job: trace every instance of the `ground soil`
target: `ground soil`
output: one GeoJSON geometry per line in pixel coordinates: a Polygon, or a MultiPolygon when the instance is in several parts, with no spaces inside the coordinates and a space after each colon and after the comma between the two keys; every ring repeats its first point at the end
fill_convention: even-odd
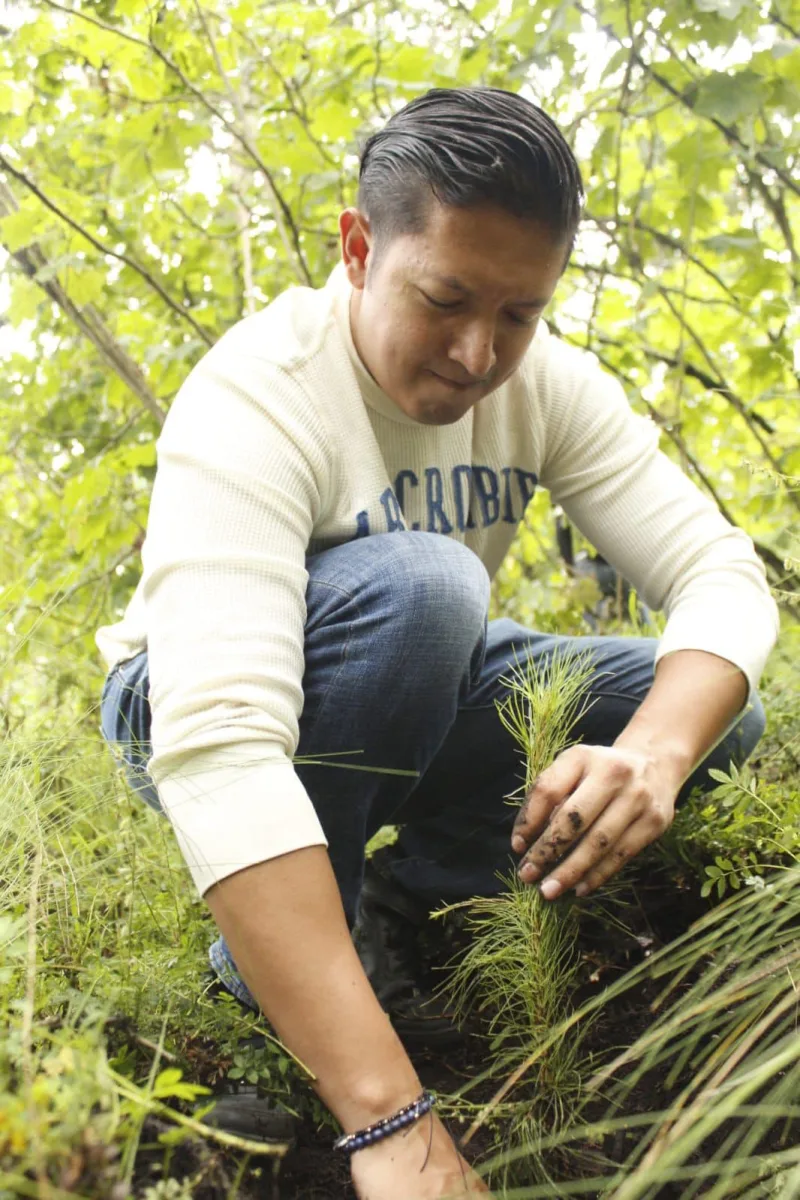
{"type": "MultiPolygon", "coordinates": [[[[189,1139],[176,1149],[167,1167],[170,1178],[194,1177],[193,1200],[228,1200],[234,1195],[240,1200],[355,1200],[346,1162],[331,1152],[332,1130],[316,1130],[309,1121],[301,1129],[294,1149],[274,1170],[268,1165],[255,1174],[250,1169],[233,1190],[238,1162],[189,1139]]],[[[611,927],[601,918],[586,917],[581,932],[582,974],[577,1003],[596,993],[645,956],[685,931],[705,908],[695,885],[684,884],[673,868],[669,872],[650,869],[633,878],[624,893],[626,933],[611,927]]],[[[607,1011],[592,1033],[589,1051],[601,1056],[627,1045],[652,1022],[650,1005],[656,994],[656,985],[646,984],[636,991],[627,993],[607,1011]]],[[[474,1029],[459,1047],[443,1056],[416,1054],[415,1063],[425,1086],[446,1093],[486,1066],[486,1041],[474,1029]]],[[[146,1127],[137,1167],[137,1195],[144,1195],[145,1187],[164,1173],[163,1148],[156,1141],[160,1123],[151,1120],[146,1127]]],[[[664,1079],[650,1078],[643,1081],[631,1099],[632,1111],[646,1111],[664,1106],[664,1079]]],[[[602,1147],[602,1153],[613,1162],[625,1157],[625,1139],[619,1135],[602,1147]]],[[[432,948],[431,965],[435,966],[452,953],[452,940],[432,948]]],[[[566,1173],[574,1177],[576,1167],[564,1164],[566,1173]]],[[[664,1189],[663,1200],[679,1195],[664,1189]]],[[[480,1155],[480,1140],[469,1147],[480,1155]]]]}

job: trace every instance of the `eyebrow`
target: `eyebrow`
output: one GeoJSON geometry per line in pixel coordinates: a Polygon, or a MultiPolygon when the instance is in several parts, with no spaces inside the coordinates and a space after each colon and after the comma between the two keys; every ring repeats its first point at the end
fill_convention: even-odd
{"type": "MultiPolygon", "coordinates": [[[[440,284],[468,296],[473,294],[470,289],[455,277],[447,276],[432,275],[431,278],[436,280],[440,284]]],[[[515,300],[510,302],[512,307],[535,308],[545,308],[548,302],[547,299],[534,299],[532,300],[515,300]]]]}

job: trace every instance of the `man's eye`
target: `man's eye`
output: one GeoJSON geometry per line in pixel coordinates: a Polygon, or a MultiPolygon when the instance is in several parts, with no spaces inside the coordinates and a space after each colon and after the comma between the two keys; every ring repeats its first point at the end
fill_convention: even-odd
{"type": "Polygon", "coordinates": [[[508,316],[512,323],[523,326],[532,326],[536,324],[539,318],[538,315],[531,317],[522,317],[509,312],[508,316]]]}
{"type": "Polygon", "coordinates": [[[447,310],[457,308],[459,305],[460,301],[444,301],[438,300],[426,293],[422,292],[422,294],[427,301],[433,306],[439,309],[447,310]]]}

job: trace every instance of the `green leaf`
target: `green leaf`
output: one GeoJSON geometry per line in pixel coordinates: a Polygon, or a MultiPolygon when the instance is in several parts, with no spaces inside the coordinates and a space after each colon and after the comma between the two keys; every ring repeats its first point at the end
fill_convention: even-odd
{"type": "Polygon", "coordinates": [[[89,268],[70,274],[67,289],[70,296],[78,305],[83,306],[98,300],[102,297],[106,286],[106,272],[95,268],[89,268]]]}
{"type": "Polygon", "coordinates": [[[726,124],[730,124],[757,111],[766,98],[766,90],[763,78],[751,71],[745,70],[734,74],[716,72],[706,77],[692,93],[687,95],[694,110],[698,115],[716,118],[726,124]]]}
{"type": "Polygon", "coordinates": [[[731,253],[744,256],[755,251],[761,253],[761,244],[757,234],[747,230],[742,230],[737,232],[717,234],[703,239],[702,245],[713,252],[722,255],[731,253]]]}
{"type": "Polygon", "coordinates": [[[157,1077],[154,1085],[156,1089],[161,1089],[168,1088],[175,1083],[180,1081],[182,1077],[182,1071],[177,1068],[166,1068],[161,1071],[157,1077]]]}
{"type": "Polygon", "coordinates": [[[170,126],[160,131],[149,150],[149,155],[153,168],[158,171],[168,171],[183,170],[185,163],[185,151],[175,132],[174,126],[170,126]]]}
{"type": "Polygon", "coordinates": [[[33,91],[28,83],[4,80],[0,82],[0,113],[10,114],[21,116],[26,113],[33,99],[33,91]]]}
{"type": "Polygon", "coordinates": [[[26,276],[18,275],[11,280],[11,296],[7,316],[12,325],[17,326],[25,321],[34,319],[38,313],[39,307],[46,298],[41,289],[26,276]]]}
{"type": "Polygon", "coordinates": [[[164,69],[163,65],[152,57],[145,62],[132,64],[127,68],[126,72],[132,91],[137,98],[152,101],[160,98],[164,89],[163,79],[164,69]]]}
{"type": "Polygon", "coordinates": [[[21,206],[19,210],[5,217],[0,220],[0,240],[11,253],[28,247],[47,226],[49,218],[47,211],[37,203],[35,207],[27,204],[21,206]]]}

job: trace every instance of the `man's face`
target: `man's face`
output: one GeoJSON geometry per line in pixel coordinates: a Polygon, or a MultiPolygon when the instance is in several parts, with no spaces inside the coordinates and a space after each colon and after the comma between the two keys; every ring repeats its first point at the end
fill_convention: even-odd
{"type": "Polygon", "coordinates": [[[340,215],[343,258],[353,290],[350,315],[352,334],[359,355],[373,378],[405,414],[425,425],[449,425],[511,377],[528,348],[540,316],[562,273],[567,249],[542,224],[521,220],[494,207],[460,209],[433,203],[423,233],[400,236],[381,248],[379,260],[374,260],[374,241],[366,218],[353,208],[340,215]]]}

